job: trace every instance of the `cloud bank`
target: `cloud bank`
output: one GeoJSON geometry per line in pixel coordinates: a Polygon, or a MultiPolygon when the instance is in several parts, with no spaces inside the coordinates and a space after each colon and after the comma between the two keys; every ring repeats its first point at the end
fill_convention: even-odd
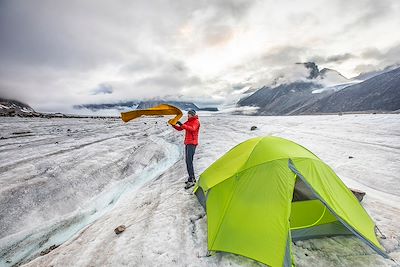
{"type": "Polygon", "coordinates": [[[105,103],[148,98],[172,98],[219,105],[236,98],[242,92],[255,87],[271,83],[293,70],[293,63],[315,60],[320,66],[336,69],[348,77],[354,76],[363,71],[400,63],[400,46],[397,34],[400,24],[400,2],[396,0],[356,0],[351,2],[342,0],[302,1],[248,1],[240,0],[200,1],[188,0],[166,1],[159,0],[143,1],[98,1],[4,0],[0,4],[0,96],[23,100],[39,111],[74,112],[72,105],[92,103],[105,103]]]}

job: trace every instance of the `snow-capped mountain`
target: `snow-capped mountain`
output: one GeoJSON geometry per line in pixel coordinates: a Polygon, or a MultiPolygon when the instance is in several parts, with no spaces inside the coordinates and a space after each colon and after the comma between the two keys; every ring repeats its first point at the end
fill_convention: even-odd
{"type": "Polygon", "coordinates": [[[338,71],[333,69],[328,68],[324,68],[320,70],[317,64],[313,62],[307,62],[303,63],[296,63],[296,65],[302,65],[307,69],[308,73],[306,77],[303,78],[305,78],[322,84],[325,86],[332,86],[334,85],[346,83],[351,81],[351,80],[347,78],[338,71]]]}
{"type": "Polygon", "coordinates": [[[307,69],[309,74],[308,75],[306,78],[309,79],[314,79],[318,77],[320,73],[317,64],[313,62],[306,62],[302,63],[296,63],[296,65],[302,65],[307,69]]]}
{"type": "Polygon", "coordinates": [[[292,83],[284,84],[274,87],[264,86],[251,95],[244,98],[238,102],[238,106],[250,106],[259,107],[257,115],[283,115],[336,112],[367,111],[394,111],[400,109],[400,68],[395,69],[373,77],[363,82],[348,79],[335,70],[324,68],[315,75],[318,66],[307,63],[306,68],[310,69],[310,74],[306,81],[299,81],[292,83]]]}
{"type": "Polygon", "coordinates": [[[73,105],[74,109],[88,109],[94,111],[112,109],[114,109],[122,111],[129,109],[135,109],[139,106],[139,101],[124,101],[126,102],[111,103],[91,104],[73,105]]]}
{"type": "Polygon", "coordinates": [[[323,88],[320,84],[312,82],[304,82],[300,81],[289,84],[283,84],[273,88],[269,87],[263,87],[251,95],[237,102],[239,106],[254,106],[259,107],[257,114],[260,115],[282,115],[289,114],[298,108],[315,101],[325,96],[328,92],[317,94],[311,93],[315,90],[323,88]]]}
{"type": "Polygon", "coordinates": [[[28,105],[19,101],[1,98],[0,99],[0,116],[4,116],[21,115],[21,116],[30,115],[36,113],[35,110],[28,105]]]}
{"type": "Polygon", "coordinates": [[[146,100],[142,101],[129,101],[114,103],[93,104],[75,105],[74,108],[77,109],[88,109],[94,111],[102,110],[107,109],[113,109],[122,111],[136,109],[146,109],[165,103],[173,105],[183,110],[193,109],[197,111],[200,110],[214,111],[218,111],[218,109],[214,107],[200,108],[195,104],[191,102],[180,101],[160,100],[146,100]]]}
{"type": "Polygon", "coordinates": [[[365,72],[361,73],[357,76],[353,77],[352,80],[354,80],[363,81],[371,78],[376,76],[387,72],[397,68],[400,67],[400,65],[398,64],[396,65],[392,65],[388,66],[383,69],[379,69],[374,71],[365,72]]]}
{"type": "Polygon", "coordinates": [[[298,110],[297,113],[326,113],[339,112],[362,111],[395,111],[400,109],[400,68],[398,68],[393,70],[373,77],[363,82],[346,87],[341,90],[334,93],[298,110]]]}
{"type": "Polygon", "coordinates": [[[332,69],[327,68],[323,68],[319,73],[319,76],[321,80],[322,80],[327,84],[341,84],[348,83],[350,80],[337,71],[332,69]]]}
{"type": "Polygon", "coordinates": [[[294,82],[286,83],[274,86],[265,86],[259,89],[252,94],[244,96],[237,104],[242,107],[245,106],[259,107],[257,114],[260,115],[287,115],[294,114],[300,108],[313,103],[349,85],[351,81],[335,70],[325,68],[320,71],[317,65],[313,62],[306,62],[304,63],[296,63],[296,65],[303,65],[306,69],[305,76],[294,82]]]}

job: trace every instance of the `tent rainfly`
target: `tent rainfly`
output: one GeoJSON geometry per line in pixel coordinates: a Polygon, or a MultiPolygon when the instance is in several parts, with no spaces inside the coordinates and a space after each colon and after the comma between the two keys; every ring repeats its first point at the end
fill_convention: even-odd
{"type": "Polygon", "coordinates": [[[208,251],[222,251],[238,254],[272,266],[294,266],[291,250],[291,241],[335,235],[355,235],[382,256],[389,258],[375,235],[375,224],[353,194],[328,165],[307,149],[291,141],[277,137],[269,136],[250,139],[236,146],[215,162],[201,174],[194,191],[207,213],[208,233],[208,251]]]}

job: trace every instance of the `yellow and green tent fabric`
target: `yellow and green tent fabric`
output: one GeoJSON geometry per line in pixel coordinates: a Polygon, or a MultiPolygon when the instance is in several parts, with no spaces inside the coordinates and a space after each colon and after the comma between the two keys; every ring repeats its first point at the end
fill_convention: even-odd
{"type": "Polygon", "coordinates": [[[138,118],[142,116],[151,116],[170,115],[174,115],[176,116],[168,121],[171,125],[175,125],[183,115],[182,111],[178,108],[174,106],[167,104],[162,104],[148,109],[135,110],[127,112],[122,112],[121,115],[121,119],[125,122],[127,122],[133,119],[138,118]]]}
{"type": "Polygon", "coordinates": [[[239,254],[271,266],[294,266],[291,252],[291,241],[319,237],[337,235],[355,235],[384,257],[388,257],[375,234],[375,224],[356,198],[329,166],[307,149],[291,141],[278,137],[269,136],[250,139],[236,146],[220,158],[202,173],[194,191],[200,202],[206,208],[208,228],[208,251],[221,251],[239,254]]]}

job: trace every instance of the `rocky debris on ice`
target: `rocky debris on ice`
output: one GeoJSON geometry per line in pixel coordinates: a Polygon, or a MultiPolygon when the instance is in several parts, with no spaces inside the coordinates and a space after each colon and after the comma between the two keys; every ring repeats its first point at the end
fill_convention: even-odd
{"type": "Polygon", "coordinates": [[[114,229],[114,232],[118,235],[124,231],[125,231],[126,228],[125,225],[122,225],[118,226],[118,227],[114,229]]]}
{"type": "Polygon", "coordinates": [[[357,189],[349,188],[358,200],[360,202],[362,201],[364,196],[365,196],[366,193],[362,191],[357,189]]]}
{"type": "Polygon", "coordinates": [[[43,256],[49,253],[53,250],[59,247],[59,245],[53,245],[48,248],[40,252],[40,256],[43,256]]]}

